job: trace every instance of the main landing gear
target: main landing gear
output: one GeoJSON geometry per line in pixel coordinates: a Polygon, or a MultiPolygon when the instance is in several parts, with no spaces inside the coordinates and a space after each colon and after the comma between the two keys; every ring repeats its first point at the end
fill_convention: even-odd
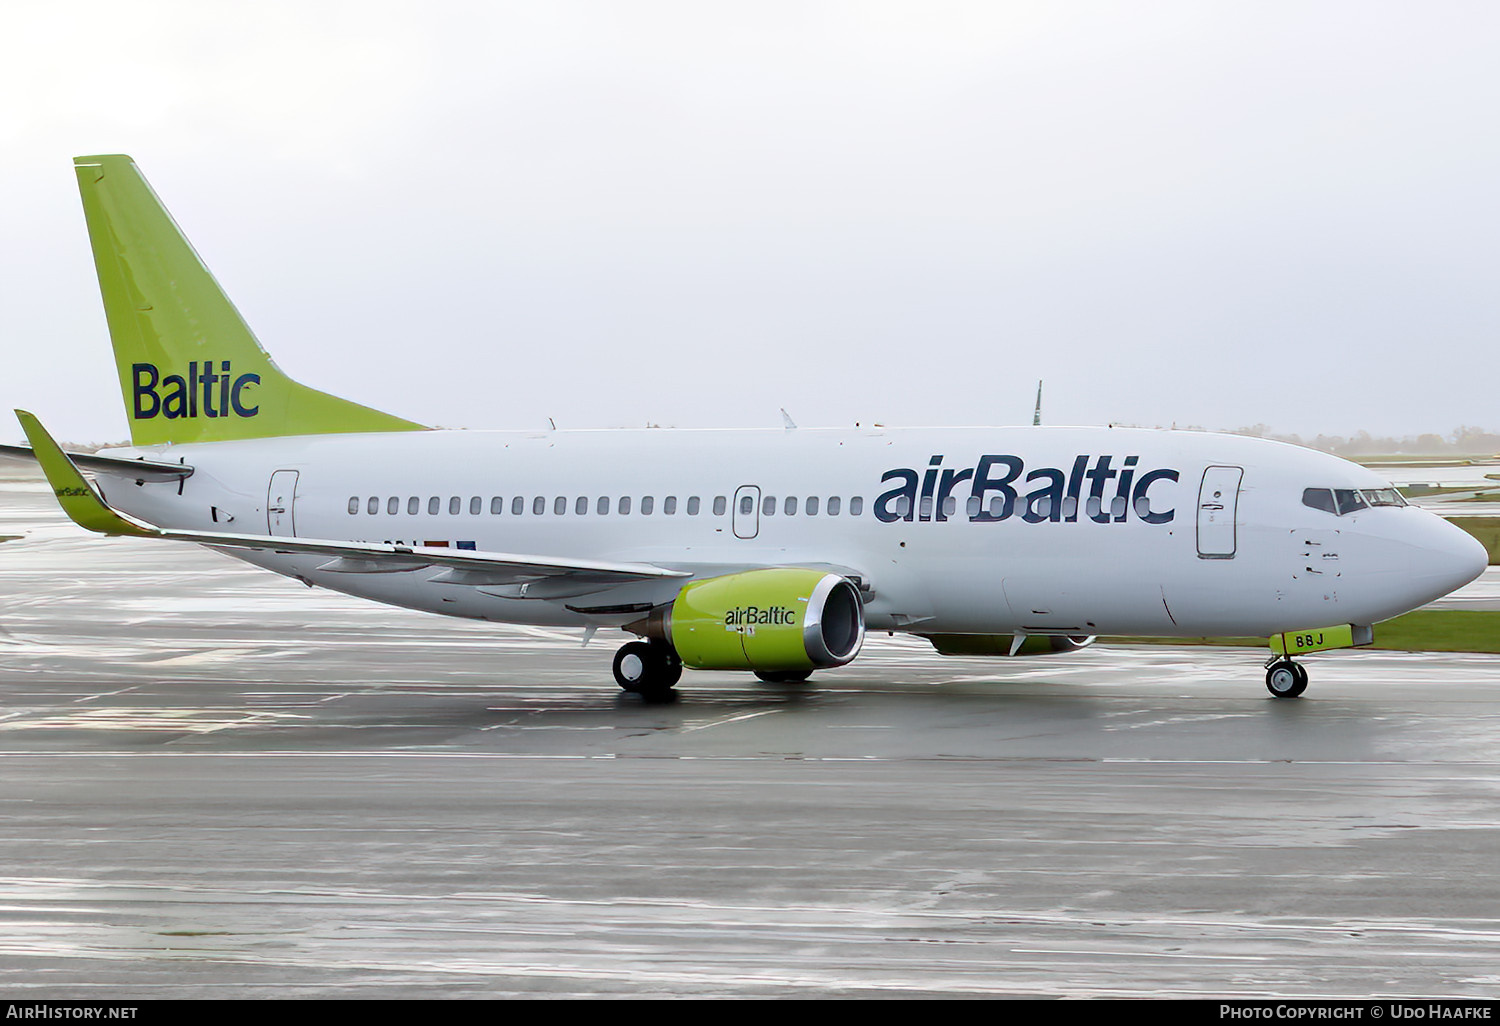
{"type": "Polygon", "coordinates": [[[1306,689],[1309,681],[1307,670],[1303,665],[1285,657],[1276,657],[1266,664],[1266,685],[1269,692],[1276,698],[1294,698],[1300,696],[1306,689]]]}
{"type": "Polygon", "coordinates": [[[669,645],[658,643],[635,641],[626,644],[619,649],[613,661],[613,671],[616,681],[624,691],[640,695],[646,702],[667,702],[675,698],[674,687],[682,675],[682,662],[669,645]]]}

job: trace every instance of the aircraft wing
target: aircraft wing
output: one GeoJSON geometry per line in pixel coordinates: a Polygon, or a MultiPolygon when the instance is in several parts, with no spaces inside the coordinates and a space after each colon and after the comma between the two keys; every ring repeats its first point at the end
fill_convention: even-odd
{"type": "Polygon", "coordinates": [[[553,557],[360,542],[161,529],[131,517],[107,505],[34,416],[26,411],[15,411],[32,445],[32,450],[66,514],[82,528],[106,535],[186,541],[220,549],[245,549],[279,553],[330,556],[330,561],[316,569],[348,573],[402,573],[427,567],[444,567],[450,584],[507,585],[563,577],[571,584],[595,583],[603,585],[640,580],[691,577],[691,573],[642,563],[569,559],[553,557]]]}
{"type": "MultiPolygon", "coordinates": [[[[130,458],[81,453],[67,453],[68,460],[80,469],[92,473],[105,473],[136,480],[156,482],[185,479],[193,474],[194,468],[181,463],[171,463],[140,458],[130,458]]],[[[35,449],[29,446],[0,445],[0,456],[29,460],[38,459],[35,449]]]]}

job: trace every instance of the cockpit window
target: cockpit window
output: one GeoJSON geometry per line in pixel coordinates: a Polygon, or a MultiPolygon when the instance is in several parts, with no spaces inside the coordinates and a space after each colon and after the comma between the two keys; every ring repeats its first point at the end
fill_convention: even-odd
{"type": "Polygon", "coordinates": [[[1393,488],[1385,489],[1367,489],[1361,491],[1361,495],[1370,506],[1404,506],[1408,504],[1397,489],[1393,488]]]}
{"type": "Polygon", "coordinates": [[[1334,494],[1338,515],[1345,515],[1366,507],[1366,503],[1360,496],[1359,491],[1352,489],[1335,489],[1334,494]]]}
{"type": "Polygon", "coordinates": [[[1303,493],[1302,501],[1305,506],[1341,516],[1374,506],[1406,506],[1406,502],[1396,488],[1375,489],[1346,489],[1306,488],[1303,493]]]}
{"type": "Polygon", "coordinates": [[[1331,513],[1337,513],[1333,498],[1332,490],[1325,488],[1308,488],[1304,490],[1302,501],[1305,506],[1331,513]]]}

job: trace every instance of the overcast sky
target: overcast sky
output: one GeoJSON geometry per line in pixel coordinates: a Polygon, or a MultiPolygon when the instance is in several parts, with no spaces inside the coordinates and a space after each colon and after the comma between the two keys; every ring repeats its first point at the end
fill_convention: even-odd
{"type": "Polygon", "coordinates": [[[76,154],[131,153],[278,364],[305,383],[426,423],[453,427],[780,426],[779,406],[804,426],[1029,423],[1037,379],[1045,378],[1048,423],[1240,426],[1261,422],[1282,433],[1446,433],[1463,423],[1500,429],[1500,4],[1449,2],[793,2],[192,2],[4,2],[0,9],[0,409],[33,409],[62,438],[100,441],[127,436],[70,159],[76,154]]]}

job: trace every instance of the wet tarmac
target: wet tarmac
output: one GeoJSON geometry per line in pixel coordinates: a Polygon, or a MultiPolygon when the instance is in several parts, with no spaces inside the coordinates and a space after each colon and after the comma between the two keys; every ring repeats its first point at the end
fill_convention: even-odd
{"type": "Polygon", "coordinates": [[[1500,657],[1345,651],[1308,659],[1313,685],[1300,701],[1272,700],[1263,689],[1259,650],[1105,647],[1037,660],[947,660],[911,640],[873,638],[857,662],[800,686],[759,686],[739,674],[687,673],[677,703],[650,707],[618,692],[608,674],[613,644],[561,632],[451,622],[315,591],[192,546],[92,538],[60,520],[40,482],[0,480],[0,551],[0,984],[9,998],[680,996],[835,996],[1494,997],[1500,976],[1500,657]]]}

